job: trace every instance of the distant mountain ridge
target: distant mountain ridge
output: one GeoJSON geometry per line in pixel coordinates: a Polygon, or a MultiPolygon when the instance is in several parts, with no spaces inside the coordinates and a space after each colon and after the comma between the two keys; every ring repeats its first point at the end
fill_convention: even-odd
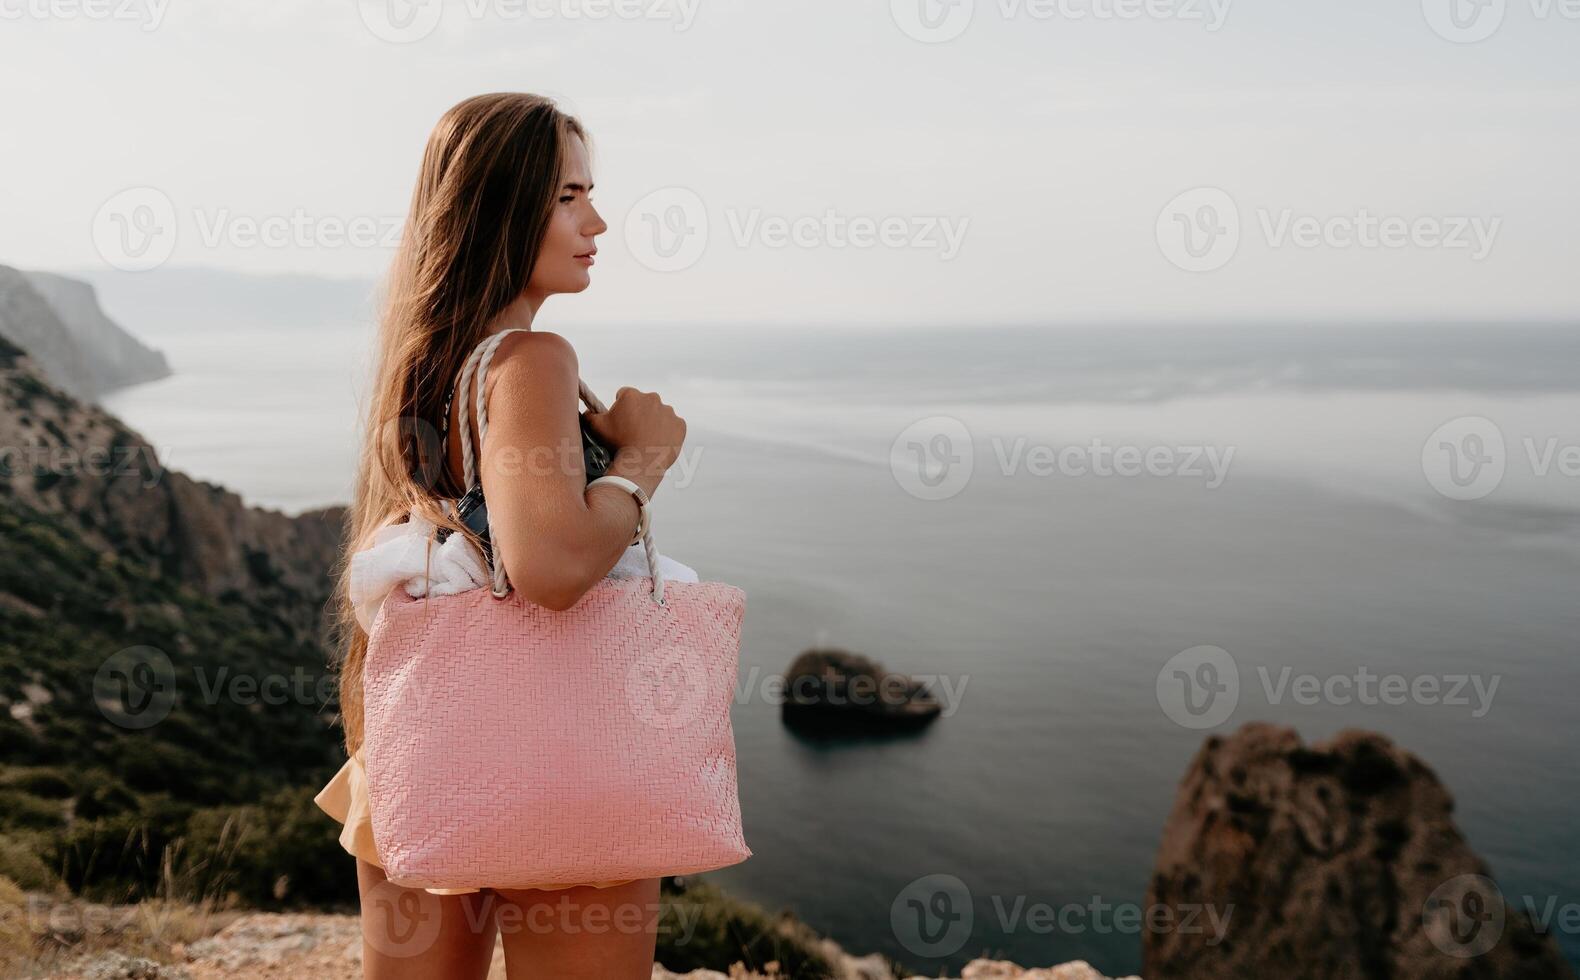
{"type": "Polygon", "coordinates": [[[86,282],[51,273],[22,271],[0,264],[0,336],[26,351],[48,380],[77,399],[92,400],[113,389],[165,378],[172,373],[163,353],[150,348],[109,318],[100,307],[94,287],[86,282]]]}
{"type": "Polygon", "coordinates": [[[93,285],[106,307],[127,322],[138,324],[143,336],[159,341],[195,332],[238,329],[264,329],[286,333],[349,325],[369,325],[377,322],[381,301],[382,280],[370,277],[331,278],[305,274],[265,274],[199,267],[164,267],[137,274],[110,269],[72,269],[68,276],[93,285]]]}

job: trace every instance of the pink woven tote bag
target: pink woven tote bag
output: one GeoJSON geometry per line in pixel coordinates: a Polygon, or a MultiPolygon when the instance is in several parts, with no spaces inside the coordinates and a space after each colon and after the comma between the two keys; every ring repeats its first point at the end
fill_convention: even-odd
{"type": "MultiPolygon", "coordinates": [[[[742,835],[731,712],[746,594],[725,582],[664,583],[649,532],[643,539],[650,577],[602,580],[568,610],[556,612],[529,602],[510,589],[490,524],[494,588],[416,598],[393,588],[371,626],[364,678],[364,756],[375,845],[388,877],[406,886],[431,888],[550,887],[698,872],[735,864],[752,855],[742,835]]],[[[479,439],[487,439],[487,417],[483,396],[487,365],[505,331],[481,342],[463,370],[456,398],[461,406],[474,368],[479,439]]],[[[462,424],[466,485],[477,480],[468,425],[462,424]]],[[[584,384],[581,395],[596,412],[604,410],[584,384]]]]}

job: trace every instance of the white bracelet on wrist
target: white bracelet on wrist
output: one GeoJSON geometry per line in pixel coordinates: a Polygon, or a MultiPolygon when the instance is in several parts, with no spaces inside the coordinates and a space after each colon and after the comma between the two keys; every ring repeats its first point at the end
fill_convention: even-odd
{"type": "Polygon", "coordinates": [[[639,509],[639,516],[637,528],[630,545],[635,545],[642,541],[648,530],[650,522],[649,499],[644,490],[631,480],[620,476],[604,475],[587,483],[587,490],[600,484],[613,484],[627,491],[636,499],[639,509]]]}

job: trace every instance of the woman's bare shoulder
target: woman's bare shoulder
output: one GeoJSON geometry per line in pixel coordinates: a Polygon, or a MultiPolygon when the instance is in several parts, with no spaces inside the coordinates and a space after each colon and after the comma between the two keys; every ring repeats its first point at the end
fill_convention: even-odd
{"type": "Polygon", "coordinates": [[[565,400],[567,391],[574,406],[578,391],[579,369],[576,351],[564,336],[549,331],[531,330],[510,333],[500,343],[487,371],[487,393],[491,406],[496,396],[511,404],[550,405],[565,400]]]}
{"type": "Polygon", "coordinates": [[[505,335],[496,350],[495,363],[516,356],[524,356],[540,358],[567,358],[573,362],[577,355],[569,340],[562,335],[551,331],[533,329],[529,330],[515,330],[505,335]]]}

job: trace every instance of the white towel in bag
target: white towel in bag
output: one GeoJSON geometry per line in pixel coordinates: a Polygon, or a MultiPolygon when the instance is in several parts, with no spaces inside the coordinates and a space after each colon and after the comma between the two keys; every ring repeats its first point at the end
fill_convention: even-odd
{"type": "MultiPolygon", "coordinates": [[[[393,588],[403,584],[409,596],[446,595],[490,586],[488,569],[481,553],[464,534],[452,533],[432,551],[431,562],[427,553],[435,525],[413,510],[404,523],[387,523],[374,532],[372,545],[353,554],[350,564],[349,591],[359,625],[368,632],[383,602],[393,588]]],[[[644,577],[649,573],[641,542],[629,546],[606,577],[613,579],[644,577]]],[[[699,582],[698,575],[692,568],[659,554],[656,559],[664,582],[699,582]]],[[[450,501],[441,503],[448,515],[452,509],[450,501]]]]}

